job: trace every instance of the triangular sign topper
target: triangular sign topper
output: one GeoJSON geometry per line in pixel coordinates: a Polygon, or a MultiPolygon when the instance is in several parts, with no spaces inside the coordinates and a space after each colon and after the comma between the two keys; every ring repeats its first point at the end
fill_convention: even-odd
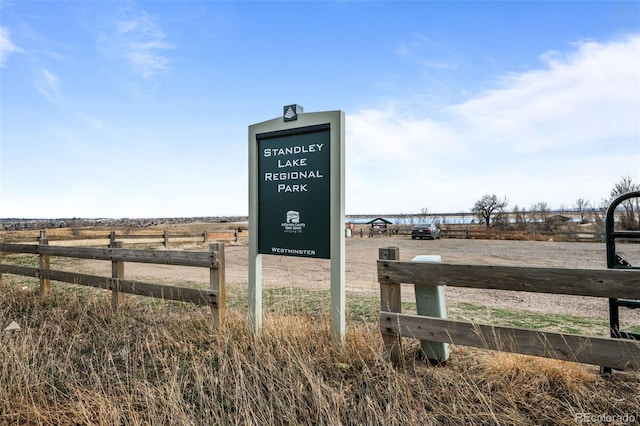
{"type": "Polygon", "coordinates": [[[292,104],[294,105],[290,105],[284,106],[283,111],[283,118],[285,122],[297,120],[299,114],[303,112],[303,107],[297,104],[292,104]]]}

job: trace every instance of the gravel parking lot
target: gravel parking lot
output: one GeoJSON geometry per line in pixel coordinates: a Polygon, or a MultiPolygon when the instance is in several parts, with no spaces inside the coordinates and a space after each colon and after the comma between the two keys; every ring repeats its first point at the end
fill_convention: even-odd
{"type": "MultiPolygon", "coordinates": [[[[597,269],[606,269],[606,248],[604,243],[579,243],[540,241],[466,240],[461,239],[413,240],[407,236],[379,237],[346,238],[346,291],[351,292],[377,295],[379,291],[376,268],[379,247],[399,247],[401,260],[411,260],[414,256],[424,254],[441,255],[443,263],[597,269]]],[[[446,291],[447,303],[470,303],[475,305],[591,317],[608,318],[608,304],[606,299],[447,287],[446,291]]],[[[263,256],[263,287],[300,287],[306,289],[329,289],[329,261],[285,256],[263,256]]],[[[208,284],[208,273],[206,269],[129,263],[125,265],[127,278],[150,282],[208,284]]],[[[225,250],[227,284],[230,289],[248,286],[248,248],[246,244],[228,245],[225,250]]],[[[80,272],[110,275],[109,262],[77,261],[72,267],[80,272]]],[[[640,244],[618,244],[618,250],[626,260],[635,265],[640,264],[640,244]]],[[[625,322],[640,324],[640,310],[624,310],[625,322]]],[[[413,301],[413,290],[407,285],[403,290],[403,299],[413,301]]],[[[202,250],[201,246],[192,248],[202,250]]]]}

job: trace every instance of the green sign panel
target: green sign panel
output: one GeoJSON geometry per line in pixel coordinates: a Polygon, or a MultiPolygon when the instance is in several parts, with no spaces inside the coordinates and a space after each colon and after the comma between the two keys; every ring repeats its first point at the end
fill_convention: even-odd
{"type": "Polygon", "coordinates": [[[321,258],[330,259],[330,125],[326,124],[258,134],[258,224],[259,228],[258,245],[258,253],[267,254],[321,258]]]}

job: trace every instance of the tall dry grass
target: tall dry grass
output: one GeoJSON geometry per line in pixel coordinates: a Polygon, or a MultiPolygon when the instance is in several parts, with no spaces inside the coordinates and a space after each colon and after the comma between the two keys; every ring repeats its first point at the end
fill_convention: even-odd
{"type": "Polygon", "coordinates": [[[575,424],[575,414],[640,415],[640,378],[638,373],[615,373],[611,380],[603,380],[594,367],[529,357],[511,355],[453,346],[451,363],[444,367],[428,366],[414,356],[419,344],[405,341],[404,365],[397,369],[384,360],[377,324],[350,323],[344,346],[331,341],[328,321],[301,315],[268,315],[262,334],[256,338],[247,330],[246,313],[236,308],[229,313],[228,324],[220,332],[211,332],[207,310],[173,303],[151,303],[146,299],[130,297],[121,309],[113,313],[107,295],[58,285],[50,295],[43,298],[19,285],[6,284],[0,288],[0,315],[2,328],[15,319],[23,329],[19,331],[0,331],[0,424],[83,425],[122,425],[161,424],[198,425],[221,424],[383,424],[387,425],[470,424],[575,424]]]}

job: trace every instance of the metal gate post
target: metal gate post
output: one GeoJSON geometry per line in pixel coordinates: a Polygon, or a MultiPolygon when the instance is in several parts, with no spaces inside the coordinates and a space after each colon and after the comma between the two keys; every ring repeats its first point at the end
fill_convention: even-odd
{"type": "MultiPolygon", "coordinates": [[[[635,191],[621,195],[611,202],[606,212],[605,225],[605,235],[607,262],[607,268],[612,269],[640,269],[640,266],[633,266],[616,253],[616,239],[636,240],[640,240],[640,230],[615,230],[615,211],[620,204],[633,198],[640,198],[640,191],[635,191]]],[[[640,333],[629,332],[620,330],[620,324],[619,307],[624,307],[632,309],[640,308],[640,300],[609,298],[609,312],[610,336],[614,338],[623,338],[636,340],[640,340],[640,333]]],[[[601,374],[609,375],[613,369],[607,366],[601,366],[601,374]]]]}

